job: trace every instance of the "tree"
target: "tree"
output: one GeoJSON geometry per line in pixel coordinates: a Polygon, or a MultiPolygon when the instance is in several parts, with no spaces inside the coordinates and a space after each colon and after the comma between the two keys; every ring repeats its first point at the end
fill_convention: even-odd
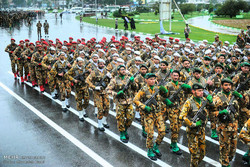
{"type": "Polygon", "coordinates": [[[183,15],[190,13],[193,13],[191,12],[195,11],[196,8],[194,4],[180,4],[179,7],[183,15]]]}
{"type": "Polygon", "coordinates": [[[14,0],[12,1],[16,6],[20,7],[24,7],[26,2],[27,1],[21,0],[14,0]]]}
{"type": "Polygon", "coordinates": [[[249,9],[249,7],[246,1],[240,0],[226,0],[223,4],[223,5],[218,8],[219,9],[215,11],[215,14],[219,16],[229,16],[230,18],[234,17],[239,14],[240,14],[240,10],[248,11],[249,9]]]}

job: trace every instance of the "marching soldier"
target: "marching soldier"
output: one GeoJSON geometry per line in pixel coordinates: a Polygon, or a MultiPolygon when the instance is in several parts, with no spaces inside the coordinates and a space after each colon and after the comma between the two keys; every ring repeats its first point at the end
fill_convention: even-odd
{"type": "Polygon", "coordinates": [[[69,100],[71,92],[71,88],[70,83],[68,79],[65,74],[66,74],[67,70],[71,68],[71,64],[67,61],[65,57],[65,53],[64,52],[60,52],[58,56],[59,59],[56,61],[52,68],[50,72],[50,77],[55,78],[56,78],[57,85],[58,85],[61,96],[62,105],[62,109],[65,113],[67,110],[68,107],[69,109],[69,100]]]}
{"type": "Polygon", "coordinates": [[[28,69],[28,67],[25,61],[26,61],[25,57],[22,54],[22,53],[25,49],[24,46],[24,42],[25,41],[21,40],[19,46],[14,50],[13,55],[15,58],[17,62],[18,71],[20,72],[21,79],[21,83],[24,83],[25,79],[27,81],[28,69]],[[23,76],[23,70],[25,73],[25,78],[23,76]]]}
{"type": "Polygon", "coordinates": [[[237,100],[244,101],[242,95],[236,91],[232,91],[233,82],[229,79],[225,78],[221,80],[221,87],[222,91],[217,94],[214,98],[214,113],[218,118],[218,126],[217,130],[219,134],[220,153],[220,157],[219,159],[222,166],[223,167],[230,167],[229,163],[233,158],[235,154],[237,146],[237,131],[238,123],[239,109],[239,105],[237,100]],[[234,108],[234,112],[231,111],[231,108],[234,108]],[[232,98],[233,100],[231,104],[230,105],[231,100],[232,98]],[[230,109],[228,109],[228,105],[229,105],[230,109]],[[235,97],[238,99],[234,99],[235,97]]]}
{"type": "Polygon", "coordinates": [[[123,65],[119,65],[117,69],[119,74],[119,75],[112,79],[107,88],[107,92],[115,98],[116,98],[117,105],[116,116],[118,129],[120,133],[120,140],[125,143],[127,143],[129,139],[129,137],[127,131],[128,129],[131,125],[134,118],[133,104],[132,106],[134,94],[136,90],[137,89],[136,84],[134,81],[134,77],[129,77],[129,76],[126,72],[126,67],[123,65]],[[129,86],[126,89],[125,91],[125,86],[129,86]],[[126,84],[129,83],[129,85],[126,84]]]}
{"type": "Polygon", "coordinates": [[[45,34],[45,37],[47,35],[48,37],[49,27],[49,23],[47,21],[46,19],[43,25],[45,34]]]}
{"type": "Polygon", "coordinates": [[[241,31],[237,36],[236,42],[240,49],[243,49],[246,43],[246,36],[244,32],[244,29],[241,30],[241,31]]]}
{"type": "MultiPolygon", "coordinates": [[[[206,100],[203,96],[203,86],[198,83],[194,83],[192,87],[192,92],[193,96],[192,96],[184,103],[179,119],[184,121],[184,122],[187,126],[187,131],[188,145],[191,156],[191,158],[190,167],[197,167],[205,156],[205,128],[207,121],[207,119],[203,120],[205,121],[200,120],[196,121],[196,122],[192,120],[193,118],[201,107],[203,102],[206,100]]],[[[207,109],[211,103],[213,103],[212,97],[211,95],[206,97],[209,102],[206,107],[203,111],[203,115],[207,116],[208,114],[207,109]]]]}
{"type": "MultiPolygon", "coordinates": [[[[246,62],[245,62],[241,64],[241,72],[237,74],[236,75],[232,80],[234,84],[235,87],[237,87],[237,85],[245,81],[249,78],[250,78],[250,71],[249,73],[250,64],[246,62]]],[[[250,117],[250,110],[246,103],[245,105],[240,105],[239,114],[239,122],[238,127],[240,132],[241,129],[250,117]]],[[[249,82],[245,84],[245,87],[241,89],[240,93],[243,95],[249,90],[250,86],[250,80],[249,82]]]]}
{"type": "Polygon", "coordinates": [[[85,81],[89,73],[90,72],[86,70],[84,64],[83,66],[84,60],[80,57],[79,56],[76,60],[77,65],[73,66],[66,74],[68,78],[71,82],[74,82],[74,85],[76,93],[75,98],[77,105],[77,110],[79,113],[79,120],[83,122],[84,121],[84,117],[88,117],[87,113],[86,112],[86,108],[88,107],[89,103],[89,88],[86,82],[85,81]],[[84,99],[84,103],[83,101],[84,99]]]}
{"type": "Polygon", "coordinates": [[[15,39],[11,38],[11,44],[10,44],[5,48],[5,52],[9,53],[9,57],[11,62],[12,73],[14,74],[14,79],[17,79],[17,75],[16,64],[16,60],[14,56],[13,55],[14,50],[19,46],[15,43],[15,39]]]}
{"type": "Polygon", "coordinates": [[[31,42],[30,44],[29,42],[29,47],[22,53],[24,56],[25,57],[28,68],[28,76],[30,77],[30,81],[31,81],[33,86],[35,85],[34,80],[34,76],[32,75],[36,75],[34,73],[34,71],[31,71],[34,69],[31,69],[31,63],[32,65],[31,61],[32,55],[36,52],[35,48],[35,44],[31,42]]]}
{"type": "Polygon", "coordinates": [[[180,72],[176,70],[174,70],[171,74],[171,81],[166,84],[165,86],[168,91],[169,89],[169,100],[174,103],[171,105],[171,109],[170,107],[167,107],[167,111],[169,120],[170,120],[171,138],[171,143],[170,147],[173,153],[174,153],[181,156],[182,152],[177,145],[178,135],[179,137],[179,131],[182,124],[181,120],[179,118],[181,111],[181,106],[183,105],[184,93],[189,93],[191,89],[191,88],[189,85],[179,82],[180,72]],[[181,90],[177,95],[176,92],[180,89],[181,90]]]}
{"type": "Polygon", "coordinates": [[[145,117],[144,119],[145,129],[147,133],[147,140],[146,145],[148,149],[148,154],[147,152],[148,157],[152,160],[156,160],[162,156],[161,152],[159,150],[159,146],[161,143],[165,135],[165,126],[163,118],[161,112],[161,106],[162,98],[164,98],[164,103],[169,103],[169,101],[167,97],[168,91],[163,85],[159,87],[155,85],[156,81],[156,75],[152,73],[147,73],[145,77],[146,79],[146,83],[147,83],[136,95],[134,99],[134,103],[142,110],[144,111],[144,115],[145,117]],[[155,125],[159,133],[154,144],[153,142],[154,128],[155,125]],[[152,99],[156,100],[157,104],[147,104],[148,99],[152,99]],[[160,91],[160,94],[157,94],[153,97],[152,96],[156,91],[160,91]]]}
{"type": "Polygon", "coordinates": [[[49,54],[48,54],[44,57],[42,61],[42,65],[46,71],[47,74],[46,75],[48,79],[49,88],[53,99],[57,99],[58,98],[58,94],[56,88],[56,78],[55,78],[50,75],[51,71],[52,68],[55,63],[58,59],[58,57],[56,53],[56,49],[54,47],[50,47],[49,52],[49,54]]]}
{"type": "Polygon", "coordinates": [[[42,25],[40,21],[39,20],[37,24],[37,26],[36,24],[37,28],[38,40],[40,36],[41,39],[41,29],[42,25]]]}
{"type": "Polygon", "coordinates": [[[42,60],[45,54],[43,51],[42,45],[37,45],[37,52],[36,52],[32,55],[31,62],[34,65],[35,69],[36,79],[37,77],[39,88],[40,86],[40,91],[43,92],[44,92],[45,89],[44,86],[46,77],[45,70],[41,63],[42,63],[42,60]]]}
{"type": "Polygon", "coordinates": [[[93,89],[94,91],[95,106],[97,107],[98,111],[97,115],[98,121],[98,129],[101,131],[105,131],[104,127],[107,128],[109,128],[109,126],[106,120],[109,113],[109,97],[105,90],[105,89],[110,81],[110,80],[112,77],[105,67],[105,62],[103,59],[99,59],[97,64],[98,64],[97,68],[96,70],[92,70],[89,76],[87,77],[86,82],[89,86],[89,87],[93,89]]]}

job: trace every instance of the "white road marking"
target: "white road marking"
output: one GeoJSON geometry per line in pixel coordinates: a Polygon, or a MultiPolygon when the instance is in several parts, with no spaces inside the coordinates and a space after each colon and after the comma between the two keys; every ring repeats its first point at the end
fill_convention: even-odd
{"type": "MultiPolygon", "coordinates": [[[[120,137],[111,131],[107,129],[103,132],[107,134],[121,143],[127,146],[136,152],[147,158],[148,158],[147,156],[147,152],[143,150],[135,145],[129,142],[128,143],[124,143],[120,141],[120,137]]],[[[158,161],[151,161],[161,166],[168,167],[172,167],[161,160],[159,159],[156,160],[158,161]]],[[[95,127],[98,128],[98,126],[97,122],[94,121],[88,118],[84,118],[85,120],[86,121],[91,124],[95,127]]],[[[51,95],[46,92],[44,92],[43,95],[44,95],[58,103],[60,105],[61,105],[61,101],[59,100],[54,100],[51,96],[51,95]]],[[[71,108],[67,109],[76,115],[78,116],[78,111],[77,111],[71,107],[71,108]]],[[[32,87],[32,84],[28,82],[24,82],[31,87],[32,87]]],[[[40,91],[41,90],[37,87],[35,87],[35,91],[36,89],[39,93],[40,91]]]]}
{"type": "Polygon", "coordinates": [[[101,165],[104,166],[112,167],[113,166],[97,154],[92,150],[82,143],[77,139],[70,134],[50,119],[43,114],[38,110],[18,95],[11,90],[1,82],[0,81],[0,86],[11,95],[24,105],[39,117],[52,127],[58,132],[70,141],[84,152],[101,165]]]}

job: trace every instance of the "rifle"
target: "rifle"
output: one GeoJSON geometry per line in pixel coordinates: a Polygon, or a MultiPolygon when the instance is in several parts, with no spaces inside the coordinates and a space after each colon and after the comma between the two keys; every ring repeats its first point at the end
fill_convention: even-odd
{"type": "Polygon", "coordinates": [[[104,90],[107,86],[107,84],[105,82],[106,78],[108,77],[107,74],[101,79],[102,80],[98,82],[95,86],[101,86],[104,90]]]}
{"type": "MultiPolygon", "coordinates": [[[[86,69],[83,73],[78,75],[73,78],[76,80],[80,80],[78,81],[84,82],[85,81],[85,77],[84,77],[86,73],[91,73],[87,70],[86,69]]],[[[83,68],[83,69],[87,68],[85,67],[91,62],[89,62],[85,64],[83,68]]]]}
{"type": "MultiPolygon", "coordinates": [[[[125,93],[128,89],[131,83],[130,79],[123,88],[122,91],[125,93]]],[[[131,77],[135,77],[134,78],[139,74],[139,70],[131,77]]],[[[116,98],[121,98],[122,96],[121,94],[120,96],[116,96],[116,98]]]]}
{"type": "MultiPolygon", "coordinates": [[[[231,122],[233,121],[233,115],[235,114],[236,110],[234,106],[233,105],[233,101],[235,100],[235,96],[234,94],[231,98],[227,107],[226,110],[229,111],[229,114],[223,114],[219,115],[218,119],[219,117],[219,119],[222,123],[231,122]]],[[[250,78],[248,78],[245,82],[238,84],[238,85],[235,90],[236,91],[240,90],[242,87],[243,86],[250,80],[250,78]]]]}
{"type": "MultiPolygon", "coordinates": [[[[181,91],[182,89],[182,87],[180,87],[177,91],[172,94],[169,98],[170,101],[173,101],[181,91]]],[[[189,76],[185,82],[186,83],[187,83],[191,80],[192,76],[193,75],[189,76]]]]}
{"type": "MultiPolygon", "coordinates": [[[[196,115],[192,118],[192,121],[195,123],[200,120],[202,120],[204,122],[206,119],[206,117],[203,113],[204,109],[206,106],[208,102],[208,100],[207,100],[203,102],[201,108],[197,111],[196,115]]],[[[212,97],[215,93],[216,94],[219,92],[220,88],[217,88],[217,90],[216,88],[212,94],[212,97]]]]}
{"type": "MultiPolygon", "coordinates": [[[[161,90],[157,89],[153,95],[145,102],[145,105],[148,106],[152,105],[152,104],[156,106],[157,105],[157,101],[156,101],[155,97],[159,92],[161,90]]],[[[158,84],[158,86],[160,86],[164,84],[166,79],[167,79],[171,72],[169,71],[166,75],[158,84]]]]}

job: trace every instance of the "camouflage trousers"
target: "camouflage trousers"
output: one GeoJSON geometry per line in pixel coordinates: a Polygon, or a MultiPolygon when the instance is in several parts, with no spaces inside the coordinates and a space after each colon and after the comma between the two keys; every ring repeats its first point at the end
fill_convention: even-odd
{"type": "Polygon", "coordinates": [[[188,143],[189,150],[191,155],[190,167],[198,167],[199,163],[201,162],[205,155],[205,146],[206,148],[205,141],[205,128],[201,128],[200,131],[201,133],[198,134],[190,132],[187,133],[188,143]]]}
{"type": "Polygon", "coordinates": [[[10,58],[11,64],[11,68],[13,73],[16,73],[18,68],[16,61],[14,58],[10,58]]]}
{"type": "Polygon", "coordinates": [[[97,117],[99,120],[103,118],[103,116],[107,117],[109,113],[109,106],[110,108],[109,104],[110,106],[109,98],[108,94],[104,94],[97,92],[99,91],[94,91],[94,97],[95,101],[94,101],[98,109],[97,117]]]}
{"type": "Polygon", "coordinates": [[[122,105],[118,103],[118,105],[116,111],[117,126],[119,131],[121,132],[125,131],[126,128],[130,127],[134,118],[133,104],[132,106],[132,104],[122,105]]]}
{"type": "Polygon", "coordinates": [[[138,109],[140,114],[141,120],[141,125],[145,127],[144,121],[145,115],[144,111],[139,108],[138,109]]]}
{"type": "Polygon", "coordinates": [[[161,113],[163,118],[164,122],[168,120],[168,116],[169,114],[166,107],[166,104],[162,103],[161,113]]]}
{"type": "Polygon", "coordinates": [[[209,111],[209,116],[211,125],[210,128],[212,129],[216,129],[216,126],[217,118],[213,112],[209,111]]]}
{"type": "Polygon", "coordinates": [[[28,67],[28,63],[25,61],[21,60],[17,60],[17,65],[20,76],[21,77],[23,77],[24,72],[26,76],[28,75],[29,71],[28,67]]]}
{"type": "Polygon", "coordinates": [[[75,94],[76,92],[75,98],[77,105],[77,109],[78,111],[82,111],[84,107],[85,110],[88,107],[89,103],[89,98],[90,100],[89,93],[89,88],[87,86],[83,87],[75,86],[75,94]],[[84,103],[83,101],[84,99],[84,103]]]}
{"type": "Polygon", "coordinates": [[[177,142],[179,134],[179,131],[182,125],[182,123],[179,119],[180,113],[181,111],[178,109],[169,109],[169,119],[170,123],[171,135],[171,142],[174,143],[172,142],[177,142]]]}
{"type": "Polygon", "coordinates": [[[156,113],[155,114],[153,110],[151,113],[147,114],[145,113],[144,123],[145,125],[145,130],[147,133],[147,137],[146,144],[147,148],[153,148],[154,143],[153,142],[154,130],[154,126],[156,127],[158,131],[158,135],[155,141],[158,145],[160,145],[165,135],[165,126],[163,118],[161,114],[161,112],[156,113]]]}
{"type": "Polygon", "coordinates": [[[50,70],[47,74],[48,78],[48,83],[50,91],[53,92],[55,90],[56,86],[56,78],[55,78],[50,74],[50,70]]]}
{"type": "Polygon", "coordinates": [[[35,66],[33,66],[30,62],[29,67],[30,80],[33,81],[38,80],[36,79],[35,66]]]}
{"type": "Polygon", "coordinates": [[[220,132],[219,130],[219,136],[220,152],[220,156],[219,160],[221,164],[221,165],[228,166],[230,161],[232,161],[233,158],[235,154],[237,146],[237,131],[225,131],[221,130],[220,132]]]}
{"type": "Polygon", "coordinates": [[[40,86],[45,84],[46,74],[46,73],[41,67],[37,66],[35,68],[35,72],[39,87],[40,86]]]}
{"type": "Polygon", "coordinates": [[[46,28],[44,30],[46,35],[47,33],[48,35],[48,28],[46,28]]]}
{"type": "Polygon", "coordinates": [[[59,88],[60,94],[61,96],[61,100],[64,101],[66,97],[67,98],[70,98],[71,90],[71,82],[68,80],[61,79],[57,79],[56,81],[59,88]]]}
{"type": "Polygon", "coordinates": [[[246,122],[247,122],[250,117],[250,110],[245,107],[243,108],[241,108],[239,114],[239,127],[242,128],[246,122]]]}

